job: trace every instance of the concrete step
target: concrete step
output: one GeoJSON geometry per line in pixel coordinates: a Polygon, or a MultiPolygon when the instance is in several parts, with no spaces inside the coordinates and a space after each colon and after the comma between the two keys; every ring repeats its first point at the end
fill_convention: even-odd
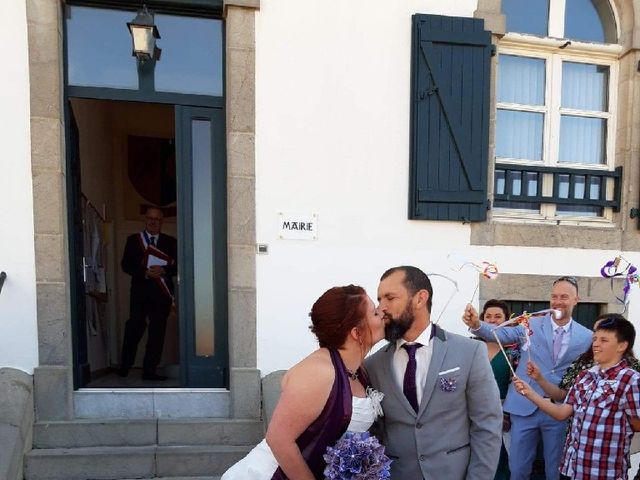
{"type": "Polygon", "coordinates": [[[95,447],[62,449],[43,449],[33,450],[26,455],[24,472],[25,480],[78,480],[101,479],[142,478],[151,478],[155,476],[156,452],[157,446],[145,446],[143,447],[95,447]]]}
{"type": "Polygon", "coordinates": [[[144,419],[136,420],[122,419],[84,420],[80,419],[70,421],[38,422],[34,423],[33,448],[38,449],[111,446],[151,446],[157,444],[157,419],[144,419]]]}
{"type": "Polygon", "coordinates": [[[237,419],[162,419],[158,421],[158,445],[204,445],[253,446],[260,442],[264,436],[264,429],[262,421],[237,419]]]}
{"type": "Polygon", "coordinates": [[[132,478],[182,477],[207,476],[219,475],[244,456],[252,447],[245,446],[139,446],[137,447],[96,447],[39,449],[33,450],[27,454],[25,462],[25,480],[112,480],[132,478]]]}
{"type": "Polygon", "coordinates": [[[108,446],[197,445],[228,445],[237,446],[257,444],[264,435],[262,422],[253,420],[210,418],[188,419],[102,419],[98,420],[80,419],[70,421],[38,422],[34,425],[34,448],[39,449],[108,446]]]}
{"type": "Polygon", "coordinates": [[[220,475],[242,458],[250,451],[252,447],[240,446],[159,446],[157,454],[157,475],[169,477],[184,476],[220,475]]]}

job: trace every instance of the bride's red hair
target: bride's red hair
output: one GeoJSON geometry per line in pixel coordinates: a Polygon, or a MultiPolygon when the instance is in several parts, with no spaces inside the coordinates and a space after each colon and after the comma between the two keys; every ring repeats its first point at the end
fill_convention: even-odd
{"type": "Polygon", "coordinates": [[[311,330],[316,336],[321,347],[337,349],[343,345],[350,331],[354,328],[362,325],[366,316],[367,306],[367,294],[362,287],[354,285],[334,287],[326,291],[314,304],[310,314],[312,322],[311,330]]]}

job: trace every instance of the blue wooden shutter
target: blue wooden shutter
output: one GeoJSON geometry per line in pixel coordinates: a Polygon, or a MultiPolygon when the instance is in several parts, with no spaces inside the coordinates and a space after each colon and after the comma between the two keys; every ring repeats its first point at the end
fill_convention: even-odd
{"type": "Polygon", "coordinates": [[[479,19],[417,14],[413,16],[412,41],[411,136],[410,219],[473,221],[486,221],[487,199],[487,178],[490,76],[490,61],[493,50],[490,32],[484,30],[484,22],[479,19]]]}

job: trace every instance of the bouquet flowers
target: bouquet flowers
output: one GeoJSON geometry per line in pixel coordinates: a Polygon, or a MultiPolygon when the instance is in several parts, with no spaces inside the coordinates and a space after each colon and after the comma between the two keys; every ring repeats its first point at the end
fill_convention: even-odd
{"type": "Polygon", "coordinates": [[[384,453],[384,448],[375,436],[371,436],[368,432],[347,432],[343,438],[338,441],[334,447],[328,447],[327,452],[323,457],[327,465],[324,471],[325,480],[378,480],[390,478],[390,467],[391,461],[384,453]]]}

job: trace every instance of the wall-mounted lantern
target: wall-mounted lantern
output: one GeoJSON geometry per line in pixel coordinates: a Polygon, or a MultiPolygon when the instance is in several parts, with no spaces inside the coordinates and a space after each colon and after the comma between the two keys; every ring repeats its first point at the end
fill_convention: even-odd
{"type": "Polygon", "coordinates": [[[145,4],[132,21],[127,23],[132,39],[133,47],[132,55],[137,57],[141,64],[143,64],[152,59],[156,61],[160,59],[161,49],[156,46],[156,40],[160,38],[159,32],[154,23],[154,14],[147,9],[145,4]]]}

